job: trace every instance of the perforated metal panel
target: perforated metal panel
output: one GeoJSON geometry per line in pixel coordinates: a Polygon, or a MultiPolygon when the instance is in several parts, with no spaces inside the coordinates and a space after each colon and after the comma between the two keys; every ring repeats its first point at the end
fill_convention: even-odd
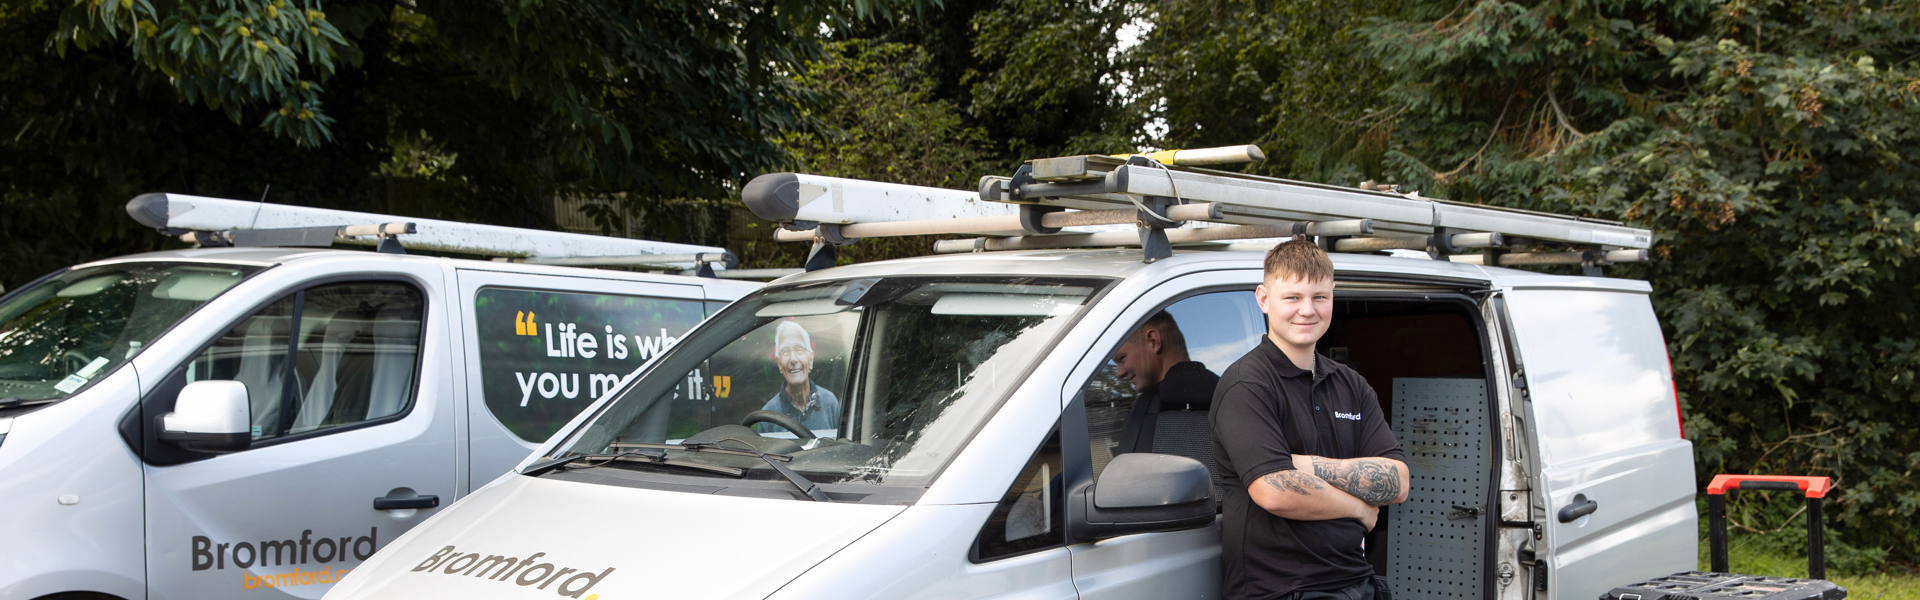
{"type": "Polygon", "coordinates": [[[1405,378],[1393,380],[1392,430],[1406,453],[1411,473],[1410,500],[1389,510],[1388,548],[1388,573],[1396,600],[1480,600],[1483,596],[1487,501],[1491,482],[1490,430],[1484,379],[1437,379],[1405,378]],[[1470,516],[1456,507],[1479,510],[1470,516]]]}

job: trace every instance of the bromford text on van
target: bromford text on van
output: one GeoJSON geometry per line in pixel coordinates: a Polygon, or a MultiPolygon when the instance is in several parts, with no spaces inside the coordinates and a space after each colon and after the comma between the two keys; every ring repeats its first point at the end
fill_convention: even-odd
{"type": "MultiPolygon", "coordinates": [[[[1262,268],[1259,252],[1182,252],[1147,263],[1138,250],[1010,250],[833,267],[778,281],[740,300],[702,324],[628,386],[579,415],[526,463],[395,541],[329,593],[330,599],[488,598],[1218,598],[1220,545],[1205,406],[1162,407],[1150,443],[1123,448],[1118,438],[1135,392],[1108,360],[1135,329],[1162,310],[1179,324],[1190,358],[1217,373],[1263,340],[1264,321],[1252,298],[1262,268]]],[[[1376,390],[1412,469],[1411,500],[1388,509],[1366,545],[1376,568],[1404,598],[1575,600],[1592,598],[1618,584],[1689,568],[1696,556],[1691,445],[1681,436],[1665,348],[1644,281],[1532,273],[1439,260],[1336,253],[1335,318],[1318,351],[1357,370],[1376,390]]]]}
{"type": "Polygon", "coordinates": [[[692,277],[324,249],[209,248],[134,255],[72,267],[17,290],[0,302],[0,515],[0,598],[317,598],[347,572],[448,503],[512,468],[552,433],[711,313],[759,284],[692,277]]]}

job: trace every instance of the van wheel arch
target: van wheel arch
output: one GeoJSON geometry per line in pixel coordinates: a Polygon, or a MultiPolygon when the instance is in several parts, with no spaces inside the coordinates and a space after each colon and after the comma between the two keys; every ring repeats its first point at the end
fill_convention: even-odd
{"type": "Polygon", "coordinates": [[[77,592],[62,592],[40,596],[33,600],[126,600],[117,596],[110,594],[94,592],[75,591],[77,592]]]}

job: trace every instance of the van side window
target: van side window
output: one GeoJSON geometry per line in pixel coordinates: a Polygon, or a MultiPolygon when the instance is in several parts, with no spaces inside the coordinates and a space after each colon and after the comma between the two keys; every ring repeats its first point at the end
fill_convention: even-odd
{"type": "Polygon", "coordinates": [[[388,283],[357,283],[316,287],[272,304],[235,326],[187,366],[186,380],[239,380],[248,387],[254,438],[260,440],[344,426],[395,415],[405,410],[413,399],[425,304],[419,292],[410,286],[388,283]]]}
{"type": "Polygon", "coordinates": [[[1096,479],[1113,456],[1133,452],[1149,452],[1191,457],[1213,468],[1211,427],[1207,413],[1221,372],[1262,341],[1266,323],[1250,291],[1222,291],[1187,297],[1151,314],[1144,321],[1135,324],[1127,338],[1109,352],[1107,361],[1084,386],[1093,470],[1096,479]]]}
{"type": "Polygon", "coordinates": [[[205,380],[237,380],[246,386],[251,407],[252,436],[256,441],[277,436],[279,431],[279,415],[285,388],[287,358],[290,347],[289,332],[293,318],[294,296],[289,296],[270,305],[244,320],[223,335],[187,365],[185,377],[188,383],[205,380]]]}
{"type": "Polygon", "coordinates": [[[1059,433],[1057,427],[1023,469],[988,518],[976,541],[973,562],[983,562],[1026,552],[1062,545],[1064,541],[1063,512],[1061,482],[1062,459],[1059,433]]]}

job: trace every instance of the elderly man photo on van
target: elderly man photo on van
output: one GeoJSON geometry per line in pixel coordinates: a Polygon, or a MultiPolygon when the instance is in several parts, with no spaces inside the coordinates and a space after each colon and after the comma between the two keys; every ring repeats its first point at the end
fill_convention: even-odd
{"type": "Polygon", "coordinates": [[[1172,315],[1163,309],[1148,319],[1115,352],[1112,358],[1117,374],[1133,383],[1137,397],[1123,424],[1112,453],[1116,455],[1135,452],[1152,452],[1155,433],[1155,415],[1164,410],[1184,410],[1205,411],[1211,403],[1216,385],[1220,378],[1201,363],[1190,359],[1185,335],[1172,315]]]}
{"type": "MultiPolygon", "coordinates": [[[[782,388],[763,406],[761,410],[779,412],[795,418],[805,427],[815,432],[838,429],[840,406],[837,396],[811,381],[811,374],[814,364],[814,349],[810,335],[804,327],[792,320],[783,320],[777,325],[774,337],[774,349],[770,356],[783,380],[782,388]]],[[[773,433],[785,430],[776,425],[762,423],[755,426],[759,433],[773,433]]]]}
{"type": "Polygon", "coordinates": [[[1215,394],[1211,416],[1215,437],[1215,455],[1226,491],[1222,528],[1223,596],[1230,599],[1372,600],[1385,591],[1385,581],[1377,581],[1363,549],[1365,535],[1376,525],[1380,507],[1406,501],[1410,474],[1401,448],[1388,427],[1373,389],[1350,367],[1315,355],[1316,345],[1332,323],[1333,267],[1325,252],[1301,236],[1269,251],[1255,299],[1269,323],[1265,341],[1225,370],[1215,394]]]}

